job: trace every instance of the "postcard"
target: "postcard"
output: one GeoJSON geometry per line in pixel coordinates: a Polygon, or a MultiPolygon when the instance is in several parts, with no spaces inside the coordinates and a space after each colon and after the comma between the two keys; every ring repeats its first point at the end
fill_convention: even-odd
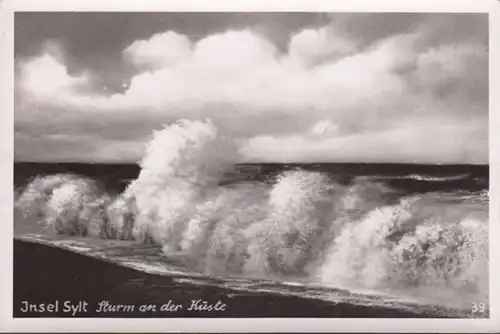
{"type": "Polygon", "coordinates": [[[498,159],[495,141],[500,122],[494,106],[495,38],[499,1],[408,2],[397,4],[375,1],[183,1],[145,2],[107,1],[7,1],[2,4],[2,120],[1,329],[7,331],[297,331],[492,332],[500,330],[498,280],[498,159]]]}

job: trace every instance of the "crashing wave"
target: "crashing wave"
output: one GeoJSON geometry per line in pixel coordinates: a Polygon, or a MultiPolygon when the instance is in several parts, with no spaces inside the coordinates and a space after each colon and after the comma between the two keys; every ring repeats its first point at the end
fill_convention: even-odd
{"type": "Polygon", "coordinates": [[[58,233],[160,244],[167,256],[181,259],[190,269],[217,275],[240,275],[265,278],[299,277],[329,285],[344,286],[357,286],[380,289],[402,287],[437,287],[484,294],[487,290],[488,264],[488,221],[473,216],[465,210],[447,216],[447,209],[437,204],[431,194],[395,199],[389,195],[392,191],[380,183],[359,179],[348,185],[336,183],[325,174],[297,169],[281,173],[273,183],[246,181],[220,186],[221,180],[233,169],[238,157],[237,146],[209,121],[181,121],[155,132],[142,160],[140,174],[119,197],[106,194],[96,181],[72,175],[57,175],[35,178],[17,197],[15,207],[24,219],[45,224],[58,233]]]}

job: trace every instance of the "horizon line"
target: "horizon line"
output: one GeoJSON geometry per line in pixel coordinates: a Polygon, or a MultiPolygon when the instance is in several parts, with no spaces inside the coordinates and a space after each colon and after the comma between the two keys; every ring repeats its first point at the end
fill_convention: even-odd
{"type": "MultiPolygon", "coordinates": [[[[489,166],[489,163],[449,163],[415,162],[344,162],[336,162],[332,161],[326,162],[302,162],[298,161],[292,162],[265,161],[259,162],[247,161],[249,162],[238,162],[233,165],[262,165],[266,164],[295,165],[302,165],[309,164],[307,165],[322,164],[350,164],[352,165],[357,164],[362,165],[360,164],[397,165],[426,165],[449,166],[459,165],[482,166],[489,166]]],[[[46,164],[89,164],[112,165],[139,165],[139,162],[128,162],[120,161],[122,162],[104,161],[85,161],[87,162],[79,161],[17,161],[13,160],[14,164],[19,163],[46,164]]]]}

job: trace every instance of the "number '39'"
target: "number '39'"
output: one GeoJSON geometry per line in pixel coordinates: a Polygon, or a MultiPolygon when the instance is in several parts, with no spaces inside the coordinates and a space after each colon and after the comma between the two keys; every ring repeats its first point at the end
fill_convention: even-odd
{"type": "Polygon", "coordinates": [[[472,313],[484,313],[485,311],[485,304],[483,303],[472,303],[472,313]]]}

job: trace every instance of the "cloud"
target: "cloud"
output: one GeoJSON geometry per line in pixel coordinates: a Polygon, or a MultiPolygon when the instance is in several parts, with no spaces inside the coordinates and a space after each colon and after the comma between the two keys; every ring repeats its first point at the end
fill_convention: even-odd
{"type": "Polygon", "coordinates": [[[414,87],[423,92],[434,96],[439,99],[446,99],[452,102],[475,104],[488,104],[488,55],[485,46],[475,43],[459,44],[443,45],[429,50],[419,55],[416,61],[416,70],[411,81],[414,87]]]}
{"type": "Polygon", "coordinates": [[[338,127],[330,121],[328,120],[322,120],[324,121],[320,121],[313,126],[310,131],[311,135],[316,136],[324,136],[337,133],[338,127]]]}
{"type": "Polygon", "coordinates": [[[300,63],[311,65],[324,61],[342,57],[352,53],[356,50],[356,42],[337,34],[328,27],[324,27],[319,29],[308,29],[304,30],[292,37],[289,46],[289,52],[290,56],[300,63]]]}
{"type": "Polygon", "coordinates": [[[40,99],[49,101],[54,98],[56,98],[60,95],[67,96],[72,96],[78,87],[88,84],[89,78],[85,73],[78,76],[73,76],[69,75],[66,66],[52,54],[50,49],[45,48],[41,56],[21,63],[20,66],[20,84],[24,90],[40,99]]]}
{"type": "Polygon", "coordinates": [[[153,35],[149,40],[141,40],[135,41],[124,50],[123,53],[124,57],[134,65],[139,67],[154,68],[172,67],[190,56],[191,52],[192,52],[190,39],[185,36],[172,31],[168,31],[163,33],[153,35]]]}
{"type": "Polygon", "coordinates": [[[242,150],[249,160],[263,161],[294,162],[322,162],[327,161],[350,162],[364,162],[369,161],[388,162],[427,163],[464,163],[481,164],[488,155],[488,125],[484,120],[477,120],[470,124],[451,122],[447,119],[442,119],[440,124],[433,120],[414,120],[400,123],[395,127],[381,131],[367,131],[344,136],[326,137],[311,137],[300,133],[294,135],[277,137],[265,136],[258,136],[247,141],[242,150]],[[379,156],[385,156],[382,161],[379,156]],[[438,137],[440,142],[435,142],[438,137]]]}
{"type": "Polygon", "coordinates": [[[90,135],[70,135],[54,134],[35,136],[36,137],[21,133],[15,133],[15,155],[14,159],[20,161],[31,161],[36,156],[36,161],[51,162],[87,162],[91,161],[120,162],[135,162],[141,160],[144,149],[144,144],[135,140],[118,140],[104,139],[90,135]]]}
{"type": "Polygon", "coordinates": [[[196,41],[178,32],[170,31],[155,34],[149,39],[134,41],[123,50],[122,57],[138,68],[125,93],[110,95],[84,92],[82,87],[93,85],[87,74],[70,75],[62,58],[45,51],[37,57],[20,62],[19,88],[22,93],[16,105],[16,118],[27,128],[31,119],[44,118],[43,113],[57,113],[61,125],[54,133],[65,133],[69,123],[87,124],[86,118],[100,120],[113,131],[98,133],[102,141],[127,138],[128,125],[120,131],[124,119],[135,125],[141,134],[152,130],[153,125],[181,118],[210,118],[219,126],[231,130],[235,136],[249,139],[245,150],[251,159],[270,159],[277,154],[277,148],[299,160],[316,157],[314,151],[329,159],[363,159],[384,161],[396,157],[405,161],[418,157],[418,161],[431,159],[487,161],[487,151],[463,148],[471,146],[463,141],[440,143],[440,151],[425,145],[407,144],[422,142],[429,133],[427,126],[444,128],[443,119],[456,125],[448,131],[450,138],[469,135],[481,127],[476,120],[487,123],[488,51],[482,44],[470,39],[453,43],[443,40],[438,43],[429,37],[438,23],[418,20],[408,26],[417,27],[400,34],[386,32],[369,44],[362,44],[363,38],[354,36],[351,30],[332,25],[299,31],[290,36],[288,52],[282,52],[266,38],[250,29],[225,31],[206,36],[196,41]],[[358,150],[340,150],[340,147],[358,147],[358,150]],[[426,127],[419,126],[418,118],[426,121],[426,127]],[[374,144],[379,150],[369,149],[374,144]]]}

